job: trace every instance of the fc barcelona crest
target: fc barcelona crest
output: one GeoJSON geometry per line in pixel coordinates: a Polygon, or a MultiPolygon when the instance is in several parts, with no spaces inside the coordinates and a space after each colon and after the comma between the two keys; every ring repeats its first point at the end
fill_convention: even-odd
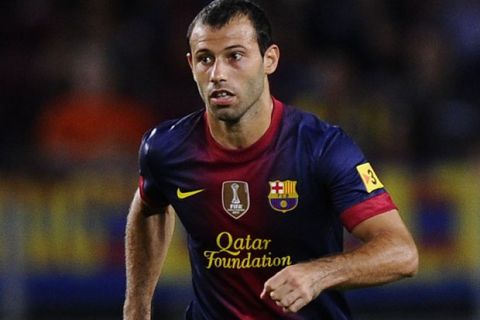
{"type": "Polygon", "coordinates": [[[250,204],[249,187],[247,182],[239,181],[224,181],[222,187],[222,202],[224,210],[231,216],[236,219],[240,218],[242,216],[249,210],[250,204]]]}
{"type": "Polygon", "coordinates": [[[285,213],[294,209],[297,207],[298,203],[299,196],[296,190],[297,181],[288,180],[282,181],[277,180],[275,181],[269,181],[270,187],[270,192],[268,196],[269,202],[271,207],[275,210],[280,212],[285,213]]]}

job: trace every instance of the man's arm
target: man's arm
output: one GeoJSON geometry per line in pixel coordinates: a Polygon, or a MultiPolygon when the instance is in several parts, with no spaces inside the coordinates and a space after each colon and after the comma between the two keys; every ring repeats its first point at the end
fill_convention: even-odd
{"type": "Polygon", "coordinates": [[[143,202],[137,189],[137,191],[131,205],[127,220],[125,244],[126,250],[126,295],[123,313],[125,320],[151,320],[151,303],[155,288],[159,278],[166,256],[174,230],[175,215],[172,209],[167,208],[162,212],[152,212],[143,202]],[[148,216],[154,213],[158,214],[148,216]]]}
{"type": "Polygon", "coordinates": [[[377,285],[416,275],[418,267],[418,253],[412,237],[402,221],[397,210],[392,210],[363,221],[353,229],[352,233],[364,243],[353,251],[329,257],[322,258],[308,262],[292,265],[283,269],[266,282],[261,297],[265,298],[269,297],[287,312],[296,312],[315,298],[324,290],[330,288],[348,288],[377,285]]]}

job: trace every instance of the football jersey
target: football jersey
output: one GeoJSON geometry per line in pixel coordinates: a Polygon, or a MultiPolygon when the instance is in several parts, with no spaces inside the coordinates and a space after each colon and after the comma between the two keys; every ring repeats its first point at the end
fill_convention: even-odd
{"type": "Polygon", "coordinates": [[[205,110],[198,111],[178,120],[167,121],[145,134],[140,151],[140,191],[143,200],[153,209],[172,205],[187,232],[194,298],[187,313],[187,319],[203,320],[246,319],[351,319],[350,312],[343,294],[333,289],[326,290],[297,313],[285,313],[270,299],[259,299],[265,281],[282,269],[290,265],[342,252],[343,248],[343,227],[350,231],[362,221],[395,208],[394,204],[370,165],[356,144],[338,127],[327,124],[316,117],[275,100],[271,124],[263,136],[250,147],[240,150],[225,149],[214,140],[208,128],[205,110]]]}

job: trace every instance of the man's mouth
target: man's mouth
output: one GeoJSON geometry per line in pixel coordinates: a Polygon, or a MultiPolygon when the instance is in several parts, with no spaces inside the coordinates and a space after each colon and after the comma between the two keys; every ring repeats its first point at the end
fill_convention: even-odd
{"type": "Polygon", "coordinates": [[[222,90],[215,90],[211,92],[210,97],[211,102],[217,105],[227,105],[231,104],[235,95],[231,92],[229,90],[225,90],[221,89],[222,90]]]}
{"type": "Polygon", "coordinates": [[[232,95],[234,94],[227,90],[214,90],[210,95],[211,98],[223,98],[229,96],[234,96],[232,95]]]}

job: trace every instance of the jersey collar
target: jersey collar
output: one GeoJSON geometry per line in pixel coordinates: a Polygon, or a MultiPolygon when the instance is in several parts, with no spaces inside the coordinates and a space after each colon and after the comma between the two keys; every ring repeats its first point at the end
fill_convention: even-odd
{"type": "Polygon", "coordinates": [[[247,148],[239,150],[235,150],[227,149],[220,145],[213,137],[209,129],[205,111],[204,117],[205,129],[209,150],[215,158],[215,160],[221,160],[231,162],[243,162],[250,161],[256,158],[270,146],[272,146],[276,137],[277,137],[284,111],[284,104],[272,96],[273,103],[272,120],[269,127],[262,137],[253,144],[247,148]]]}

